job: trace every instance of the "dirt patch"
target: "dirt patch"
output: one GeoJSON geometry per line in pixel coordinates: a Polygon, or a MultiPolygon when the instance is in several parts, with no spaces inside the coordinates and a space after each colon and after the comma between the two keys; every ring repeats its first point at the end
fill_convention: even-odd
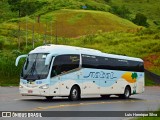
{"type": "Polygon", "coordinates": [[[160,53],[155,54],[149,55],[143,58],[144,62],[144,65],[145,69],[149,69],[156,66],[156,67],[159,66],[160,68],[160,64],[157,62],[154,61],[160,60],[160,53]]]}

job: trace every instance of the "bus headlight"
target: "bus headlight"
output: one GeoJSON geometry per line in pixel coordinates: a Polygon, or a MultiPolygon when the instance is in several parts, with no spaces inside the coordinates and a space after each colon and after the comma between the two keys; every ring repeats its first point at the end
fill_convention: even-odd
{"type": "Polygon", "coordinates": [[[48,89],[50,87],[48,86],[50,85],[46,84],[38,88],[43,89],[48,89]]]}
{"type": "Polygon", "coordinates": [[[23,88],[23,86],[21,85],[19,85],[19,88],[23,88]]]}

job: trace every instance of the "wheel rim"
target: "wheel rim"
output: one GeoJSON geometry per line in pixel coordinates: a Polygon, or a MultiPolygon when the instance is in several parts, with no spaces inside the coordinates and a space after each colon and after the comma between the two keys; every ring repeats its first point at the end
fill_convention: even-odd
{"type": "Polygon", "coordinates": [[[125,92],[125,97],[129,97],[130,93],[128,89],[126,89],[125,92]]]}
{"type": "Polygon", "coordinates": [[[73,89],[72,93],[72,97],[75,98],[77,98],[78,91],[75,89],[73,89]]]}

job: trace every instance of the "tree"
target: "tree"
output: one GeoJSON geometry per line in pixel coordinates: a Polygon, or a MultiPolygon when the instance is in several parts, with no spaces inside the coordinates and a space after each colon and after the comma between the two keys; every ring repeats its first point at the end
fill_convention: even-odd
{"type": "Polygon", "coordinates": [[[140,13],[137,13],[135,17],[135,19],[133,19],[133,22],[138,25],[143,26],[144,26],[148,27],[147,18],[144,14],[140,13]]]}
{"type": "Polygon", "coordinates": [[[14,11],[18,11],[19,15],[19,17],[24,17],[24,16],[33,14],[33,13],[48,3],[46,2],[38,1],[34,0],[30,1],[24,0],[26,1],[22,0],[8,0],[8,2],[11,6],[11,10],[14,11]]]}
{"type": "Polygon", "coordinates": [[[20,5],[22,0],[8,0],[8,2],[11,6],[11,10],[14,11],[18,11],[19,15],[19,18],[21,13],[21,9],[20,5]]]}
{"type": "Polygon", "coordinates": [[[10,6],[7,1],[0,1],[1,8],[0,9],[0,22],[4,22],[4,21],[12,18],[15,14],[11,11],[10,6]]]}
{"type": "Polygon", "coordinates": [[[24,1],[22,2],[21,3],[21,10],[22,8],[21,16],[31,15],[32,14],[37,11],[37,10],[41,8],[48,3],[46,2],[44,2],[40,1],[42,2],[38,1],[24,1]]]}
{"type": "Polygon", "coordinates": [[[103,0],[108,3],[112,0],[103,0]]]}
{"type": "Polygon", "coordinates": [[[123,18],[129,19],[129,14],[131,14],[131,13],[127,7],[123,5],[121,6],[112,6],[111,12],[114,14],[115,14],[123,18]]]}

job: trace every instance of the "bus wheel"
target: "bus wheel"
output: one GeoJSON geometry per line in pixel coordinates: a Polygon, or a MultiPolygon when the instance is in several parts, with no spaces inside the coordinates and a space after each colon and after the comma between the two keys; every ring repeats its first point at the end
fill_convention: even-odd
{"type": "Polygon", "coordinates": [[[46,98],[49,102],[50,101],[53,99],[53,96],[46,96],[46,98]]]}
{"type": "Polygon", "coordinates": [[[70,93],[69,98],[71,101],[75,101],[80,99],[80,91],[78,87],[77,86],[73,86],[71,89],[70,93]]]}
{"type": "Polygon", "coordinates": [[[124,94],[120,95],[120,98],[127,99],[130,97],[130,93],[131,93],[130,87],[127,86],[124,91],[124,94]]]}
{"type": "Polygon", "coordinates": [[[110,95],[101,95],[102,100],[103,99],[106,99],[110,97],[110,95]]]}

